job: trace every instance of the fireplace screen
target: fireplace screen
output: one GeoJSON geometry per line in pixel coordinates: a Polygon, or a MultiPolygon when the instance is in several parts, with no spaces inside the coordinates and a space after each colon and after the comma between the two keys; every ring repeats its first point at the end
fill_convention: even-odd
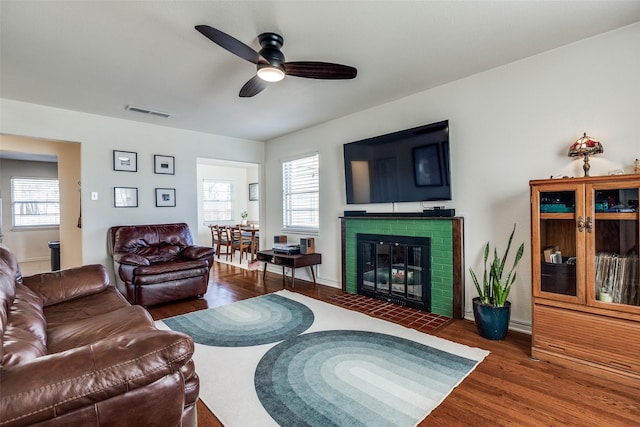
{"type": "Polygon", "coordinates": [[[357,234],[358,247],[357,272],[358,293],[364,295],[424,310],[430,311],[430,239],[426,237],[414,237],[362,234],[357,234]]]}

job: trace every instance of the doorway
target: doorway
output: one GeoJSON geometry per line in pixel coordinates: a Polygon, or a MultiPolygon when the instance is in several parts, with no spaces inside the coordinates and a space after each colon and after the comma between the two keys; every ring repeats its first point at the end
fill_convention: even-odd
{"type": "Polygon", "coordinates": [[[211,232],[208,226],[212,224],[234,226],[244,221],[255,226],[259,226],[260,217],[259,184],[260,169],[259,164],[206,158],[197,158],[198,217],[198,243],[205,245],[211,245],[211,232]],[[227,188],[229,200],[226,205],[225,212],[220,216],[211,216],[205,212],[205,183],[209,185],[213,183],[221,183],[223,188],[227,188]],[[246,212],[246,217],[242,214],[246,212]]]}
{"type": "Polygon", "coordinates": [[[21,161],[25,165],[29,165],[29,169],[17,172],[7,171],[13,176],[38,173],[37,170],[49,170],[48,174],[52,175],[54,169],[59,182],[60,202],[60,224],[58,228],[26,229],[19,230],[12,227],[12,214],[10,177],[2,171],[2,185],[0,189],[0,200],[2,200],[2,231],[4,244],[16,255],[24,275],[51,270],[50,256],[54,252],[48,244],[49,241],[59,241],[60,268],[66,268],[82,264],[82,235],[80,220],[80,192],[81,168],[80,143],[48,140],[18,136],[0,134],[0,161],[21,161]]]}

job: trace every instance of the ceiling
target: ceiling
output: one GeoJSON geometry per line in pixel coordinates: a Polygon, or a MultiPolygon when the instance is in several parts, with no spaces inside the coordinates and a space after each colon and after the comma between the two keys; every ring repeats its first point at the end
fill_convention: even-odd
{"type": "Polygon", "coordinates": [[[0,0],[0,97],[107,116],[241,138],[267,141],[272,138],[384,103],[588,37],[640,21],[640,1],[577,1],[573,0],[537,1],[278,1],[137,1],[53,1],[0,0]],[[288,61],[314,60],[352,65],[359,70],[355,80],[314,80],[289,76],[252,98],[238,98],[240,87],[255,74],[255,66],[212,43],[193,28],[200,23],[216,27],[259,51],[257,34],[275,31],[284,37],[283,53],[288,61]],[[169,119],[125,110],[127,104],[171,114],[169,119]]]}

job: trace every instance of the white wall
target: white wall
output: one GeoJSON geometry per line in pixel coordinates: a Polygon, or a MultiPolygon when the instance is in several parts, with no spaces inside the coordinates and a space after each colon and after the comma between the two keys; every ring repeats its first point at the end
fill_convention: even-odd
{"type": "MultiPolygon", "coordinates": [[[[124,120],[2,99],[0,103],[0,133],[66,141],[76,141],[82,144],[81,156],[82,172],[82,207],[83,225],[82,230],[83,260],[85,264],[96,263],[112,265],[106,249],[106,231],[111,225],[187,222],[192,230],[197,230],[197,205],[196,160],[199,157],[261,163],[264,156],[264,143],[196,132],[124,120]],[[139,192],[139,208],[113,208],[113,190],[114,186],[137,187],[139,192]],[[138,173],[113,171],[113,150],[133,151],[138,153],[138,173]],[[161,175],[153,173],[153,154],[175,156],[175,175],[161,175]],[[176,207],[155,207],[155,191],[156,187],[176,189],[176,207]],[[91,192],[98,192],[98,201],[90,201],[91,192]]],[[[171,124],[170,120],[158,118],[158,124],[171,124]]]]}
{"type": "MultiPolygon", "coordinates": [[[[321,204],[320,233],[316,241],[316,250],[324,255],[318,274],[320,283],[340,286],[340,231],[338,218],[348,209],[365,209],[371,212],[394,211],[420,211],[426,206],[443,203],[410,203],[374,205],[345,205],[342,145],[349,142],[420,125],[448,119],[450,124],[453,200],[445,204],[465,218],[465,249],[466,269],[480,267],[482,246],[488,240],[503,249],[513,223],[517,223],[516,242],[526,242],[525,257],[519,268],[519,282],[511,293],[513,326],[526,330],[531,320],[530,210],[528,181],[558,175],[582,176],[581,161],[567,158],[568,146],[585,132],[603,142],[605,153],[591,159],[591,175],[602,175],[617,167],[631,173],[634,158],[640,157],[640,123],[638,119],[640,94],[640,23],[479,74],[358,113],[267,142],[266,146],[264,195],[270,202],[262,216],[267,220],[264,234],[267,239],[280,232],[282,214],[280,160],[296,154],[316,150],[320,153],[321,204]]],[[[475,290],[467,273],[465,305],[468,315],[475,290]]]]}

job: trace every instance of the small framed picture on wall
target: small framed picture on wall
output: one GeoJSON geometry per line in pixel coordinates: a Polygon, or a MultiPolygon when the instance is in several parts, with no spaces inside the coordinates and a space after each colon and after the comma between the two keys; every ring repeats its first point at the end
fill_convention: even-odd
{"type": "Polygon", "coordinates": [[[130,187],[114,187],[114,207],[118,208],[133,207],[138,207],[138,188],[130,187]]]}
{"type": "Polygon", "coordinates": [[[175,175],[175,157],[171,156],[158,155],[154,155],[154,173],[159,174],[166,174],[175,175]]]}
{"type": "Polygon", "coordinates": [[[113,150],[113,170],[118,171],[137,172],[137,153],[135,152],[122,151],[118,150],[113,150]]]}
{"type": "Polygon", "coordinates": [[[249,201],[258,201],[259,199],[259,184],[257,183],[250,183],[249,186],[249,201]]]}
{"type": "Polygon", "coordinates": [[[176,190],[172,188],[156,188],[156,207],[176,207],[176,190]]]}

